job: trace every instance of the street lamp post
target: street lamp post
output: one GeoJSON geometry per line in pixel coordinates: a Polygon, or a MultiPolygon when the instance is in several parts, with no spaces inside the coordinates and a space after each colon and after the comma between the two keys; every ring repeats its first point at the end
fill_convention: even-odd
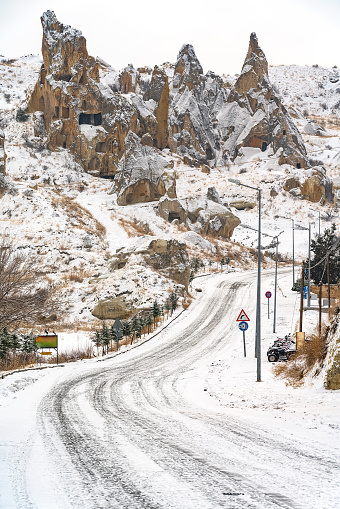
{"type": "Polygon", "coordinates": [[[311,249],[311,226],[309,223],[309,234],[308,253],[308,284],[307,303],[307,308],[311,307],[310,306],[310,271],[311,263],[310,265],[311,249]]]}
{"type": "Polygon", "coordinates": [[[256,326],[255,345],[255,349],[257,360],[257,381],[260,382],[261,380],[261,189],[241,183],[238,179],[229,178],[228,180],[233,183],[237,185],[247,187],[256,190],[258,193],[259,208],[258,225],[258,263],[257,286],[257,292],[256,315],[256,326]]]}
{"type": "Polygon", "coordinates": [[[294,258],[294,219],[292,219],[292,232],[293,244],[292,248],[293,246],[293,285],[294,287],[295,280],[295,276],[294,269],[295,271],[294,258]]]}
{"type": "Polygon", "coordinates": [[[276,331],[276,312],[277,292],[277,275],[278,255],[278,236],[276,236],[276,257],[275,276],[275,280],[274,303],[274,308],[273,327],[273,333],[277,332],[276,331]]]}

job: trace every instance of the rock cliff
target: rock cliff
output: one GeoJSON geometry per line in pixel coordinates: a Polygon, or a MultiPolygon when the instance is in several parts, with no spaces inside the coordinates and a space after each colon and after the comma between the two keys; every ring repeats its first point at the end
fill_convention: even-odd
{"type": "Polygon", "coordinates": [[[53,11],[48,11],[42,15],[43,38],[42,49],[44,63],[40,72],[40,78],[36,85],[28,103],[28,112],[43,111],[45,127],[48,133],[48,146],[52,151],[59,147],[69,149],[88,172],[103,177],[113,177],[118,163],[125,150],[124,141],[129,130],[139,132],[138,115],[134,108],[119,94],[113,92],[109,87],[105,87],[100,83],[98,64],[93,57],[89,56],[86,47],[86,42],[80,31],[59,22],[53,11]]]}
{"type": "Polygon", "coordinates": [[[248,52],[240,75],[230,93],[227,102],[217,116],[221,132],[223,145],[223,151],[229,153],[231,159],[235,160],[237,156],[242,154],[242,147],[249,147],[258,148],[263,151],[270,150],[279,157],[279,164],[287,163],[300,168],[309,167],[306,151],[300,134],[287,110],[284,106],[271,84],[268,75],[268,64],[264,54],[260,47],[255,33],[251,33],[248,52]]]}
{"type": "MultiPolygon", "coordinates": [[[[51,10],[42,15],[43,38],[42,49],[44,63],[37,83],[28,103],[28,112],[41,112],[40,116],[36,114],[35,134],[42,137],[46,131],[48,148],[55,150],[59,148],[69,149],[87,172],[101,177],[114,178],[117,172],[117,186],[120,204],[156,200],[166,192],[160,176],[166,165],[157,151],[167,148],[181,156],[186,164],[193,166],[203,166],[208,173],[210,166],[224,166],[241,156],[247,157],[245,150],[249,148],[258,149],[277,159],[279,163],[292,165],[296,168],[309,168],[308,158],[299,132],[268,77],[268,63],[255,34],[251,34],[248,52],[240,75],[232,87],[221,77],[210,71],[205,74],[192,46],[188,44],[183,45],[179,52],[175,65],[167,64],[154,67],[153,71],[148,67],[136,69],[130,64],[120,72],[115,71],[102,61],[88,55],[85,39],[80,31],[60,23],[51,10]]],[[[310,192],[303,193],[309,200],[310,192]]]]}

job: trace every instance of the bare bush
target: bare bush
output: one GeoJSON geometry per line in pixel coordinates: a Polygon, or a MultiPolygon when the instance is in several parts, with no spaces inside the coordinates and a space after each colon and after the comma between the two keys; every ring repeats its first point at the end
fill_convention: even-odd
{"type": "Polygon", "coordinates": [[[274,371],[275,376],[285,380],[286,384],[296,387],[303,385],[306,377],[310,374],[317,375],[320,371],[327,353],[327,348],[328,328],[324,327],[320,334],[316,332],[310,336],[308,341],[305,342],[304,346],[285,363],[280,363],[275,366],[274,371]]]}
{"type": "Polygon", "coordinates": [[[37,258],[31,255],[19,253],[11,242],[4,239],[0,243],[0,327],[18,328],[36,323],[38,317],[48,309],[49,290],[45,282],[36,276],[41,268],[37,258]]]}

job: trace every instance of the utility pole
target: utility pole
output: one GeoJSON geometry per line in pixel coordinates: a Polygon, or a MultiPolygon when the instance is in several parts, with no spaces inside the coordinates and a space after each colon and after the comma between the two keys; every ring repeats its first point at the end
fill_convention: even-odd
{"type": "Polygon", "coordinates": [[[309,223],[309,236],[308,255],[308,283],[307,302],[307,308],[311,307],[310,306],[310,265],[311,247],[311,226],[309,223]]]}
{"type": "Polygon", "coordinates": [[[292,245],[293,249],[293,287],[295,282],[295,278],[294,269],[295,269],[294,262],[294,221],[292,218],[292,231],[293,247],[292,245]]]}
{"type": "Polygon", "coordinates": [[[320,228],[321,221],[320,214],[320,210],[319,213],[319,237],[321,233],[320,228]]]}
{"type": "Polygon", "coordinates": [[[304,279],[304,268],[302,265],[301,283],[301,287],[300,304],[300,318],[299,331],[302,332],[303,316],[303,297],[304,279]]]}
{"type": "Polygon", "coordinates": [[[328,317],[330,317],[330,274],[329,259],[329,255],[328,253],[327,260],[327,272],[328,290],[328,317]]]}
{"type": "Polygon", "coordinates": [[[319,286],[319,325],[318,323],[319,334],[320,336],[321,332],[322,310],[322,281],[320,281],[319,286]]]}
{"type": "Polygon", "coordinates": [[[276,331],[276,312],[277,292],[277,275],[278,255],[278,237],[276,237],[276,258],[275,275],[274,302],[274,309],[273,328],[273,333],[277,332],[276,331]]]}
{"type": "Polygon", "coordinates": [[[227,179],[233,183],[237,185],[247,187],[258,191],[259,210],[258,225],[258,263],[257,286],[256,318],[255,350],[255,355],[257,358],[257,381],[260,382],[261,380],[261,189],[241,183],[240,180],[232,178],[227,179]]]}

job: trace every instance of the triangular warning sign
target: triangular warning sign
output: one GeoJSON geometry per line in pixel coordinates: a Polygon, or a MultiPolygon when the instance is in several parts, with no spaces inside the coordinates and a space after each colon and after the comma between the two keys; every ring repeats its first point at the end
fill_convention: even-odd
{"type": "Polygon", "coordinates": [[[250,321],[249,317],[247,315],[243,309],[242,309],[236,321],[250,321]]]}

